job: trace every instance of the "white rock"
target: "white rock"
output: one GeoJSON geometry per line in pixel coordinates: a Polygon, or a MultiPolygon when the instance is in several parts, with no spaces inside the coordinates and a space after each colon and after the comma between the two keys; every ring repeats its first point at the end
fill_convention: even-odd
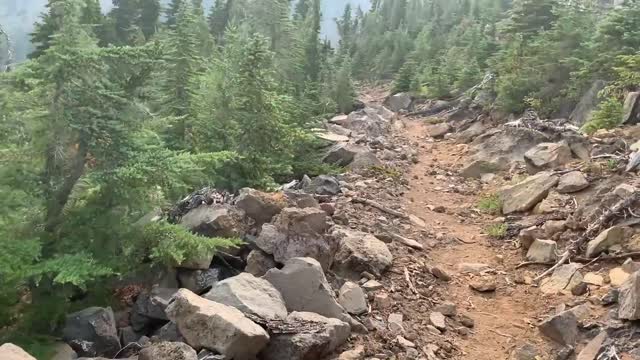
{"type": "Polygon", "coordinates": [[[536,239],[529,248],[526,256],[528,261],[539,262],[545,263],[555,261],[557,257],[556,253],[557,249],[557,245],[555,241],[549,240],[544,240],[536,239]]]}
{"type": "Polygon", "coordinates": [[[360,286],[352,282],[346,282],[341,288],[339,292],[338,302],[342,305],[347,312],[354,315],[358,315],[367,312],[368,308],[366,299],[366,295],[360,286]]]}

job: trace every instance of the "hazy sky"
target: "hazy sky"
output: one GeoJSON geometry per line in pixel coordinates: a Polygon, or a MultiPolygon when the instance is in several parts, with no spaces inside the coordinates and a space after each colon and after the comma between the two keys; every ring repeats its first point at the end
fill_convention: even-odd
{"type": "MultiPolygon", "coordinates": [[[[11,37],[19,60],[25,56],[31,49],[28,35],[33,29],[33,25],[45,7],[47,0],[0,0],[0,22],[5,28],[11,37]]],[[[370,4],[369,0],[323,0],[323,35],[334,41],[337,37],[337,30],[333,19],[341,15],[345,6],[349,2],[355,6],[361,6],[364,10],[368,10],[370,4]]],[[[108,11],[112,5],[112,0],[100,0],[104,12],[108,11]]],[[[203,0],[204,6],[208,8],[216,0],[203,0]]],[[[164,3],[169,0],[163,0],[164,3]]]]}

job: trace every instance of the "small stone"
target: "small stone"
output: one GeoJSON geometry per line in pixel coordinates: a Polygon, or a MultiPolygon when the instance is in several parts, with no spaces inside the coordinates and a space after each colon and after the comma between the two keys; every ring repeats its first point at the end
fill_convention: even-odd
{"type": "Polygon", "coordinates": [[[475,322],[473,319],[466,315],[460,315],[458,321],[464,326],[470,328],[474,328],[475,326],[475,322]]]}
{"type": "Polygon", "coordinates": [[[562,345],[573,345],[578,337],[577,318],[574,312],[568,310],[551,316],[541,323],[539,327],[540,332],[554,341],[562,345]]]}
{"type": "Polygon", "coordinates": [[[546,263],[555,261],[557,257],[556,253],[557,251],[557,245],[555,241],[549,240],[542,240],[536,239],[530,246],[526,256],[528,261],[546,263]]]}
{"type": "Polygon", "coordinates": [[[457,307],[455,303],[448,301],[437,306],[432,310],[436,312],[437,312],[449,317],[455,316],[457,313],[457,307]]]}
{"type": "Polygon", "coordinates": [[[374,291],[379,290],[384,288],[384,286],[379,282],[375,280],[369,280],[362,285],[363,289],[367,291],[374,291]]]}
{"type": "Polygon", "coordinates": [[[619,295],[619,290],[617,289],[610,289],[607,294],[603,296],[600,300],[602,305],[605,306],[609,306],[614,304],[617,303],[619,295]]]}
{"type": "Polygon", "coordinates": [[[432,275],[441,280],[447,282],[451,281],[451,279],[452,279],[450,275],[442,269],[438,267],[432,267],[431,270],[432,275]]]}
{"type": "Polygon", "coordinates": [[[376,294],[374,297],[374,301],[373,301],[375,308],[379,310],[383,310],[388,308],[392,306],[392,300],[388,293],[379,293],[381,294],[376,294]]]}
{"type": "Polygon", "coordinates": [[[404,332],[403,323],[403,315],[400,313],[393,313],[389,315],[388,320],[388,329],[393,333],[402,333],[404,332]]]}
{"type": "Polygon", "coordinates": [[[428,332],[435,335],[441,335],[441,331],[437,329],[437,328],[432,325],[427,325],[427,327],[426,327],[428,332]]]}
{"type": "Polygon", "coordinates": [[[581,283],[574,287],[571,291],[571,293],[575,296],[581,296],[587,293],[588,291],[588,284],[584,282],[581,282],[581,283]]]}
{"type": "Polygon", "coordinates": [[[345,309],[349,313],[354,315],[358,315],[363,313],[367,311],[368,309],[365,293],[360,286],[352,282],[346,282],[340,289],[339,294],[338,301],[345,309]]]}
{"type": "Polygon", "coordinates": [[[461,273],[465,273],[478,274],[482,272],[486,271],[490,269],[489,265],[478,263],[459,263],[457,266],[458,271],[461,273]]]}
{"type": "Polygon", "coordinates": [[[492,292],[496,290],[497,289],[497,285],[495,279],[489,278],[484,278],[480,279],[476,279],[472,281],[469,285],[471,288],[479,292],[492,292]]]}
{"type": "Polygon", "coordinates": [[[513,351],[512,356],[511,354],[511,359],[516,360],[537,360],[539,355],[537,348],[532,344],[528,343],[524,345],[513,351]]]}
{"type": "Polygon", "coordinates": [[[619,244],[624,240],[625,236],[625,232],[623,227],[615,226],[605,230],[587,244],[586,256],[590,258],[595,257],[612,246],[619,244]]]}
{"type": "Polygon", "coordinates": [[[406,348],[415,348],[415,344],[412,342],[399,335],[400,336],[397,336],[396,340],[401,347],[406,348]]]}
{"type": "Polygon", "coordinates": [[[360,360],[364,359],[365,354],[365,350],[363,346],[359,344],[355,349],[347,351],[341,353],[337,360],[360,360]]]}
{"type": "Polygon", "coordinates": [[[555,360],[568,360],[574,352],[575,350],[573,346],[565,346],[557,352],[556,357],[555,355],[555,360]]]}
{"type": "Polygon", "coordinates": [[[442,313],[436,312],[431,312],[429,319],[431,324],[438,329],[442,331],[446,330],[446,324],[445,317],[442,313]]]}
{"type": "Polygon", "coordinates": [[[590,273],[585,274],[583,280],[583,282],[591,285],[599,286],[603,286],[604,282],[604,278],[600,275],[596,273],[592,272],[588,272],[590,273]]]}

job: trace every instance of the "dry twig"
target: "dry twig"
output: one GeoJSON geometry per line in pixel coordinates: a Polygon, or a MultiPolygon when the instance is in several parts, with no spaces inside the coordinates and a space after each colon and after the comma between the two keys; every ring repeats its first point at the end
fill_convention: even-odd
{"type": "Polygon", "coordinates": [[[409,216],[399,211],[391,209],[380,204],[372,200],[357,197],[352,199],[353,204],[354,203],[358,203],[368,205],[377,209],[383,212],[403,219],[407,219],[410,217],[409,216]]]}
{"type": "Polygon", "coordinates": [[[404,268],[404,275],[410,289],[413,293],[417,295],[418,293],[418,292],[413,283],[410,277],[410,275],[408,270],[405,266],[404,268]]]}

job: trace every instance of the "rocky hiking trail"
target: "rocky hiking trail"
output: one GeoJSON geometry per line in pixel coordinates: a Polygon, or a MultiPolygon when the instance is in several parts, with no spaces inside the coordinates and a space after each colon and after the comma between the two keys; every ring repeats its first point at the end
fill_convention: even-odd
{"type": "MultiPolygon", "coordinates": [[[[145,221],[169,221],[205,237],[243,238],[244,246],[194,254],[172,268],[154,270],[122,283],[116,290],[123,302],[113,309],[93,307],[67,315],[59,360],[73,359],[72,353],[86,359],[120,358],[134,360],[414,360],[470,359],[475,360],[639,360],[640,356],[640,262],[635,261],[640,255],[640,194],[634,169],[640,162],[640,142],[627,146],[640,137],[639,125],[586,137],[564,120],[543,120],[530,111],[515,121],[481,111],[468,103],[417,100],[404,93],[389,97],[384,89],[369,89],[362,97],[361,109],[329,119],[317,135],[328,142],[321,151],[325,161],[345,167],[345,173],[299,178],[270,193],[247,188],[234,195],[208,187],[194,192],[166,212],[147,215],[145,221]]],[[[0,348],[0,355],[21,350],[7,343],[0,348]]],[[[28,354],[10,360],[32,360],[28,354]]]]}

